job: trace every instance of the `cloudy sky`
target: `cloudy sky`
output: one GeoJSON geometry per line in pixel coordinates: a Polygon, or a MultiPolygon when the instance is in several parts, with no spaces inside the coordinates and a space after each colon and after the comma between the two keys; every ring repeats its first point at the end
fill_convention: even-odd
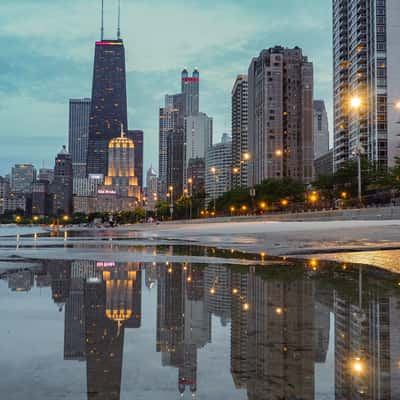
{"type": "MultiPolygon", "coordinates": [[[[230,93],[236,74],[246,72],[251,58],[259,53],[261,49],[277,45],[302,47],[305,54],[314,62],[315,76],[315,98],[324,98],[331,109],[331,0],[207,0],[122,0],[122,30],[127,56],[127,76],[129,129],[142,129],[145,133],[145,168],[158,165],[158,109],[162,104],[164,94],[178,92],[180,87],[179,77],[183,65],[191,71],[195,67],[199,68],[201,76],[200,109],[214,117],[214,138],[218,141],[223,131],[230,131],[230,93]]],[[[75,97],[90,97],[94,48],[100,29],[100,0],[0,0],[0,38],[3,50],[0,54],[0,113],[1,129],[0,174],[6,174],[13,163],[30,162],[38,166],[52,166],[54,156],[63,144],[67,144],[68,126],[68,99],[75,97]]],[[[105,36],[110,39],[116,36],[116,0],[106,0],[105,36]]]]}

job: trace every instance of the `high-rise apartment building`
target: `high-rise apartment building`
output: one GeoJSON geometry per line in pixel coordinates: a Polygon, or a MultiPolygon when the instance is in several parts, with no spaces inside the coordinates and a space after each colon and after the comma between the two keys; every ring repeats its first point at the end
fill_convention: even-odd
{"type": "Polygon", "coordinates": [[[259,56],[253,59],[249,67],[248,76],[249,108],[248,125],[249,150],[251,157],[249,164],[249,185],[253,186],[268,178],[278,178],[290,177],[308,183],[313,177],[313,65],[303,54],[301,49],[297,47],[290,49],[278,46],[262,51],[259,56]]]}
{"type": "Polygon", "coordinates": [[[232,187],[247,187],[248,183],[248,167],[247,158],[249,157],[248,150],[248,80],[247,75],[238,75],[234,84],[232,92],[232,187]]]}
{"type": "Polygon", "coordinates": [[[87,173],[101,174],[106,175],[107,173],[108,142],[119,135],[121,123],[127,128],[127,109],[126,88],[125,55],[124,45],[122,39],[116,40],[103,40],[96,42],[95,49],[91,110],[90,112],[89,131],[87,162],[87,173]]]}
{"type": "Polygon", "coordinates": [[[36,170],[34,166],[30,164],[17,164],[12,168],[11,175],[11,190],[16,193],[30,193],[32,189],[32,185],[36,178],[36,170]]]}
{"type": "Polygon", "coordinates": [[[230,190],[231,186],[232,147],[232,142],[227,133],[223,134],[221,142],[216,144],[208,149],[206,157],[205,191],[206,193],[206,204],[213,200],[215,200],[226,192],[230,190]]]}
{"type": "Polygon", "coordinates": [[[396,0],[333,0],[334,114],[334,165],[336,170],[347,160],[355,157],[355,151],[360,145],[368,159],[384,167],[392,165],[400,150],[400,130],[398,125],[399,111],[396,105],[400,98],[400,71],[398,67],[400,60],[400,27],[398,23],[400,16],[400,2],[396,0]],[[351,109],[351,100],[354,96],[361,100],[361,105],[357,110],[351,109]]]}
{"type": "Polygon", "coordinates": [[[91,104],[91,99],[87,98],[82,99],[70,99],[69,104],[69,140],[68,148],[72,157],[74,177],[85,177],[86,175],[87,154],[89,130],[89,124],[91,104]]]}
{"type": "Polygon", "coordinates": [[[329,131],[328,118],[326,110],[324,100],[315,100],[313,107],[313,119],[314,141],[314,160],[328,153],[329,149],[329,131]]]}

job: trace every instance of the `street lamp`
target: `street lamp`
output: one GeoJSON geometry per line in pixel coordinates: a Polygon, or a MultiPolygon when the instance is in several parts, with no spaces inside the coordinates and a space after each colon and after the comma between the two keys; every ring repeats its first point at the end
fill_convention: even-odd
{"type": "Polygon", "coordinates": [[[188,179],[187,183],[188,181],[189,193],[190,211],[190,219],[192,219],[192,205],[193,187],[193,178],[188,178],[188,179]]]}
{"type": "Polygon", "coordinates": [[[358,142],[357,146],[353,152],[353,155],[357,156],[358,175],[358,196],[359,204],[362,205],[362,186],[361,163],[361,157],[364,153],[364,148],[361,143],[360,132],[360,115],[359,111],[362,104],[361,98],[357,97],[353,97],[350,101],[351,108],[354,110],[357,121],[357,132],[358,142]]]}
{"type": "Polygon", "coordinates": [[[173,218],[174,205],[173,202],[173,190],[174,190],[173,186],[169,186],[169,189],[168,187],[170,194],[170,217],[172,221],[173,218]]]}
{"type": "Polygon", "coordinates": [[[211,167],[211,169],[210,170],[213,176],[214,183],[213,190],[213,209],[215,213],[216,211],[216,189],[218,176],[217,175],[217,170],[215,167],[211,167]]]}

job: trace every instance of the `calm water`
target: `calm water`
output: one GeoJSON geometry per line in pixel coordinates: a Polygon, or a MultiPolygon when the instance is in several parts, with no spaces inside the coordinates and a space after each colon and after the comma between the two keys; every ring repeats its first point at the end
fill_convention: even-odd
{"type": "Polygon", "coordinates": [[[22,270],[14,262],[13,271],[0,274],[0,396],[1,400],[96,399],[172,399],[196,397],[200,399],[308,400],[315,399],[357,400],[362,399],[400,400],[400,277],[372,268],[328,263],[283,261],[278,263],[267,260],[263,265],[249,266],[168,262],[152,263],[100,261],[47,261],[39,261],[37,266],[22,270]]]}

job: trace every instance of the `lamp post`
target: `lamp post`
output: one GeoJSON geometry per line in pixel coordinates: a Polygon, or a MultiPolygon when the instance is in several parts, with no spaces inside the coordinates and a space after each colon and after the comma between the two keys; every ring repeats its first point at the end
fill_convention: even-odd
{"type": "Polygon", "coordinates": [[[189,194],[189,205],[190,207],[189,218],[192,219],[192,211],[193,205],[192,205],[193,187],[193,178],[189,178],[188,180],[189,194]]]}
{"type": "Polygon", "coordinates": [[[213,188],[213,211],[216,212],[216,194],[217,178],[217,170],[215,167],[211,167],[211,172],[213,175],[213,179],[214,183],[213,188]]]}
{"type": "Polygon", "coordinates": [[[362,203],[362,183],[361,162],[361,158],[364,153],[364,149],[361,143],[360,120],[360,115],[359,111],[362,103],[360,97],[353,97],[350,102],[351,108],[354,110],[357,121],[357,135],[358,141],[357,146],[353,152],[353,155],[357,156],[358,180],[358,198],[360,207],[362,203]]]}
{"type": "Polygon", "coordinates": [[[173,186],[169,186],[170,200],[170,217],[172,221],[173,217],[174,205],[173,200],[173,190],[174,190],[173,186]]]}

